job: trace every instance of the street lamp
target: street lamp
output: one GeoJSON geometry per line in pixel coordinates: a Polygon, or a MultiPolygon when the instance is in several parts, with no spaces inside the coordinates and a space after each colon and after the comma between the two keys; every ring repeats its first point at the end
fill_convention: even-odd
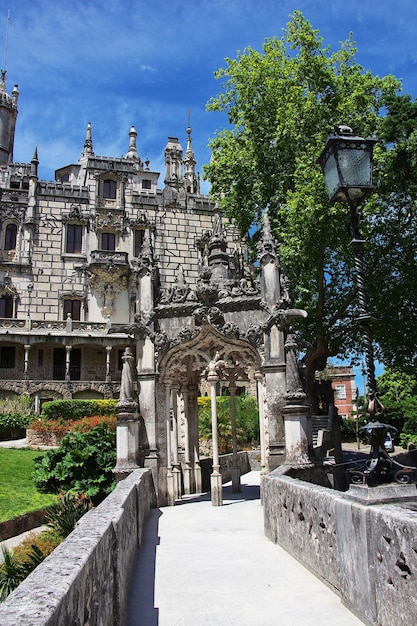
{"type": "Polygon", "coordinates": [[[352,236],[351,244],[354,252],[356,278],[360,313],[358,319],[363,332],[369,395],[369,401],[367,409],[371,423],[362,429],[362,437],[371,444],[371,459],[365,473],[372,477],[368,484],[374,483],[376,478],[384,473],[384,468],[389,469],[383,458],[385,457],[384,440],[386,433],[393,428],[380,422],[384,412],[384,408],[377,395],[371,326],[372,318],[368,310],[363,262],[363,247],[365,242],[360,234],[358,206],[373,189],[372,178],[373,148],[378,138],[373,137],[365,139],[355,135],[350,127],[342,125],[336,128],[336,133],[329,136],[323,151],[317,160],[322,169],[331,203],[340,202],[347,204],[350,210],[350,228],[352,236]]]}

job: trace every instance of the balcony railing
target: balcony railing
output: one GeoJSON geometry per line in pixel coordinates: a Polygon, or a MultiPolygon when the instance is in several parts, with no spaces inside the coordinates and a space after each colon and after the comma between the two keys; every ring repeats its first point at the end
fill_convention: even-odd
{"type": "MultiPolygon", "coordinates": [[[[20,381],[24,380],[49,381],[65,381],[65,367],[50,365],[52,366],[32,367],[29,368],[26,377],[24,367],[17,367],[13,368],[5,367],[0,367],[0,380],[11,380],[20,381]]],[[[70,366],[70,380],[86,382],[101,382],[106,380],[106,370],[105,366],[93,367],[86,367],[70,366]]],[[[110,373],[110,380],[119,382],[121,378],[121,370],[111,368],[110,373]]]]}

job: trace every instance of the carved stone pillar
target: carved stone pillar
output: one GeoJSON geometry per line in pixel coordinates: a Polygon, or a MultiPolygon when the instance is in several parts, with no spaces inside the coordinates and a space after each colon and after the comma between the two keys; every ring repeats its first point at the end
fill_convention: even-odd
{"type": "Polygon", "coordinates": [[[289,333],[285,344],[285,348],[287,353],[287,391],[285,395],[286,404],[284,408],[285,431],[286,453],[286,464],[295,465],[300,465],[311,464],[308,452],[308,440],[307,417],[310,412],[310,407],[307,402],[307,397],[302,387],[298,370],[297,357],[297,342],[291,333],[289,333]]]}
{"type": "Polygon", "coordinates": [[[28,380],[28,367],[30,346],[25,344],[24,347],[24,379],[27,380],[28,380]]]}
{"type": "Polygon", "coordinates": [[[192,473],[190,453],[189,419],[189,403],[188,390],[183,390],[184,412],[184,467],[183,471],[184,489],[184,493],[188,494],[192,493],[192,473]]]}
{"type": "Polygon", "coordinates": [[[106,346],[106,369],[105,380],[108,384],[109,383],[111,382],[110,365],[110,360],[112,348],[111,346],[106,346]]]}
{"type": "Polygon", "coordinates": [[[232,438],[232,442],[233,458],[231,471],[232,481],[232,493],[241,493],[240,470],[238,461],[237,446],[236,421],[236,405],[235,401],[236,391],[236,384],[233,380],[229,385],[230,398],[231,402],[231,416],[232,438]]]}
{"type": "Polygon", "coordinates": [[[264,393],[263,376],[261,372],[257,372],[255,376],[257,383],[258,408],[259,412],[260,439],[261,457],[261,474],[265,474],[268,473],[267,449],[266,444],[265,422],[264,403],[264,393]]]}
{"type": "Polygon", "coordinates": [[[219,457],[218,440],[218,424],[217,415],[216,392],[216,388],[219,378],[214,370],[209,372],[207,379],[210,385],[211,395],[211,406],[212,428],[213,461],[213,470],[210,478],[211,486],[211,498],[213,506],[223,506],[222,493],[222,477],[220,471],[219,457]]]}
{"type": "Polygon", "coordinates": [[[65,346],[65,353],[66,351],[65,358],[65,381],[69,381],[71,380],[70,373],[70,356],[72,348],[71,346],[65,346]]]}
{"type": "Polygon", "coordinates": [[[172,468],[171,430],[171,409],[170,405],[171,393],[171,379],[165,379],[165,388],[166,398],[165,402],[166,420],[166,443],[167,465],[167,503],[171,506],[175,504],[175,497],[174,480],[172,468]]]}
{"type": "Polygon", "coordinates": [[[123,479],[134,470],[138,468],[139,446],[139,421],[137,395],[135,388],[136,372],[134,365],[134,358],[129,347],[126,348],[122,358],[123,363],[122,374],[120,389],[120,397],[117,406],[116,443],[116,466],[113,471],[118,482],[123,479]]]}
{"type": "Polygon", "coordinates": [[[174,487],[175,495],[176,499],[180,499],[182,494],[181,477],[181,473],[178,452],[178,395],[179,385],[172,385],[172,403],[173,409],[172,432],[173,465],[174,487]]]}

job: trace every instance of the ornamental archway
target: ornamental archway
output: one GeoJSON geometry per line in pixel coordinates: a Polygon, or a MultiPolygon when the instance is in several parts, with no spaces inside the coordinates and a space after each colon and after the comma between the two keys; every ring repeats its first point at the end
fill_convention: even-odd
{"type": "Polygon", "coordinates": [[[173,347],[164,356],[159,364],[160,384],[164,385],[164,402],[159,406],[158,419],[161,428],[164,420],[166,443],[165,455],[166,465],[167,499],[171,504],[182,495],[182,490],[187,494],[201,492],[202,487],[199,448],[197,399],[202,381],[206,381],[210,390],[212,418],[213,460],[213,470],[211,478],[212,505],[222,505],[222,478],[220,470],[217,431],[216,390],[219,383],[228,387],[231,399],[233,446],[233,467],[232,471],[233,487],[237,492],[240,486],[239,472],[237,461],[234,400],[237,382],[252,383],[257,385],[261,425],[261,444],[262,456],[265,457],[265,433],[263,415],[263,391],[260,354],[252,345],[245,341],[224,335],[216,330],[210,323],[202,325],[199,334],[189,341],[173,347]]]}

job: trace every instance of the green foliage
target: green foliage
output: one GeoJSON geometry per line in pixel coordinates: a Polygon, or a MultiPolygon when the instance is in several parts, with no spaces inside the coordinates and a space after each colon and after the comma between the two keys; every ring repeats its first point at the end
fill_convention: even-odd
{"type": "Polygon", "coordinates": [[[24,435],[24,432],[30,421],[31,417],[32,400],[29,395],[23,393],[23,395],[0,400],[0,439],[8,439],[17,438],[24,435]]]}
{"type": "Polygon", "coordinates": [[[32,479],[32,475],[34,468],[34,458],[39,456],[39,451],[24,449],[16,449],[0,448],[0,522],[33,511],[44,508],[52,503],[56,496],[49,493],[40,493],[36,487],[32,479]]]}
{"type": "Polygon", "coordinates": [[[410,375],[403,371],[397,369],[389,368],[377,379],[377,386],[381,401],[385,407],[387,419],[393,423],[405,432],[412,434],[417,434],[417,430],[407,430],[407,423],[412,425],[417,414],[417,379],[415,375],[410,375]]]}
{"type": "Polygon", "coordinates": [[[20,561],[14,555],[12,551],[10,551],[4,547],[2,547],[3,562],[0,567],[0,601],[3,601],[22,581],[26,576],[25,568],[20,561]]]}
{"type": "Polygon", "coordinates": [[[29,416],[32,412],[32,401],[31,397],[27,394],[16,396],[0,399],[0,414],[9,414],[14,415],[29,416]]]}
{"type": "Polygon", "coordinates": [[[70,534],[81,517],[92,508],[92,501],[83,494],[77,494],[69,492],[68,493],[60,494],[59,499],[48,508],[46,514],[48,526],[56,532],[60,537],[64,538],[70,534]]]}
{"type": "MultiPolygon", "coordinates": [[[[355,44],[350,37],[333,53],[299,10],[295,11],[281,39],[271,38],[265,41],[262,52],[247,48],[234,59],[226,59],[226,67],[218,70],[216,77],[223,81],[221,93],[208,102],[208,111],[226,111],[231,127],[217,134],[211,141],[212,159],[203,169],[212,186],[212,195],[229,218],[234,220],[244,234],[253,225],[258,226],[267,206],[274,234],[280,246],[280,259],[291,284],[293,304],[308,311],[308,319],[295,326],[311,344],[305,359],[308,381],[313,381],[314,371],[324,368],[328,357],[352,355],[360,346],[357,327],[358,305],[355,289],[353,249],[349,245],[350,235],[347,231],[348,211],[344,204],[330,205],[321,171],[315,161],[325,144],[327,134],[338,124],[347,123],[359,135],[366,137],[383,130],[381,109],[386,105],[393,116],[400,83],[394,76],[377,77],[357,64],[355,44]]],[[[405,141],[413,159],[417,154],[414,125],[416,103],[407,103],[414,105],[385,128],[384,140],[393,142],[397,134],[396,145],[379,142],[374,151],[376,194],[364,205],[361,223],[362,236],[367,240],[365,273],[369,287],[370,310],[378,311],[379,322],[375,327],[379,358],[410,364],[416,358],[417,335],[417,264],[415,250],[417,232],[414,181],[411,194],[399,194],[396,185],[398,170],[393,163],[388,172],[385,168],[405,141]]],[[[406,172],[415,172],[415,167],[405,163],[406,172]]]]}
{"type": "MultiPolygon", "coordinates": [[[[62,542],[66,535],[53,529],[36,534],[30,533],[13,551],[2,547],[4,561],[0,566],[0,602],[4,600],[50,553],[62,542]]],[[[76,514],[80,518],[80,511],[76,514]]],[[[77,502],[74,506],[78,509],[77,502]]]]}
{"type": "Polygon", "coordinates": [[[0,429],[7,429],[11,430],[16,429],[25,429],[28,425],[30,421],[30,416],[18,414],[12,414],[2,413],[0,416],[0,429]]]}
{"type": "Polygon", "coordinates": [[[55,419],[36,418],[31,423],[29,427],[39,433],[53,433],[59,435],[64,435],[70,432],[86,432],[99,425],[103,424],[109,429],[115,431],[116,425],[116,417],[112,415],[108,415],[104,416],[93,416],[80,418],[76,420],[59,418],[55,419]]]}
{"type": "Polygon", "coordinates": [[[44,403],[42,409],[42,418],[55,420],[59,419],[68,420],[76,420],[85,417],[89,417],[99,415],[115,415],[117,410],[117,400],[56,400],[44,403]]]}
{"type": "MultiPolygon", "coordinates": [[[[255,399],[249,396],[236,396],[235,400],[236,414],[236,431],[238,444],[240,447],[253,446],[259,444],[259,421],[257,405],[255,399]]],[[[222,453],[232,452],[231,405],[230,396],[221,396],[216,399],[217,409],[218,431],[219,451],[222,453]]],[[[201,439],[211,440],[212,436],[211,403],[211,399],[207,397],[198,397],[199,415],[199,435],[201,439]]]]}
{"type": "MultiPolygon", "coordinates": [[[[340,428],[342,441],[349,442],[347,441],[352,441],[356,440],[357,436],[357,425],[356,420],[348,419],[342,419],[341,421],[340,428]]],[[[358,423],[359,429],[365,422],[364,418],[360,418],[358,423]]]]}
{"type": "Polygon", "coordinates": [[[33,474],[36,486],[42,491],[51,491],[57,493],[64,491],[71,491],[77,493],[83,493],[97,501],[105,497],[114,487],[114,478],[112,472],[116,462],[115,439],[115,432],[105,425],[100,425],[87,432],[74,432],[67,435],[63,438],[59,447],[55,450],[48,451],[45,455],[35,460],[35,470],[33,474]]]}

